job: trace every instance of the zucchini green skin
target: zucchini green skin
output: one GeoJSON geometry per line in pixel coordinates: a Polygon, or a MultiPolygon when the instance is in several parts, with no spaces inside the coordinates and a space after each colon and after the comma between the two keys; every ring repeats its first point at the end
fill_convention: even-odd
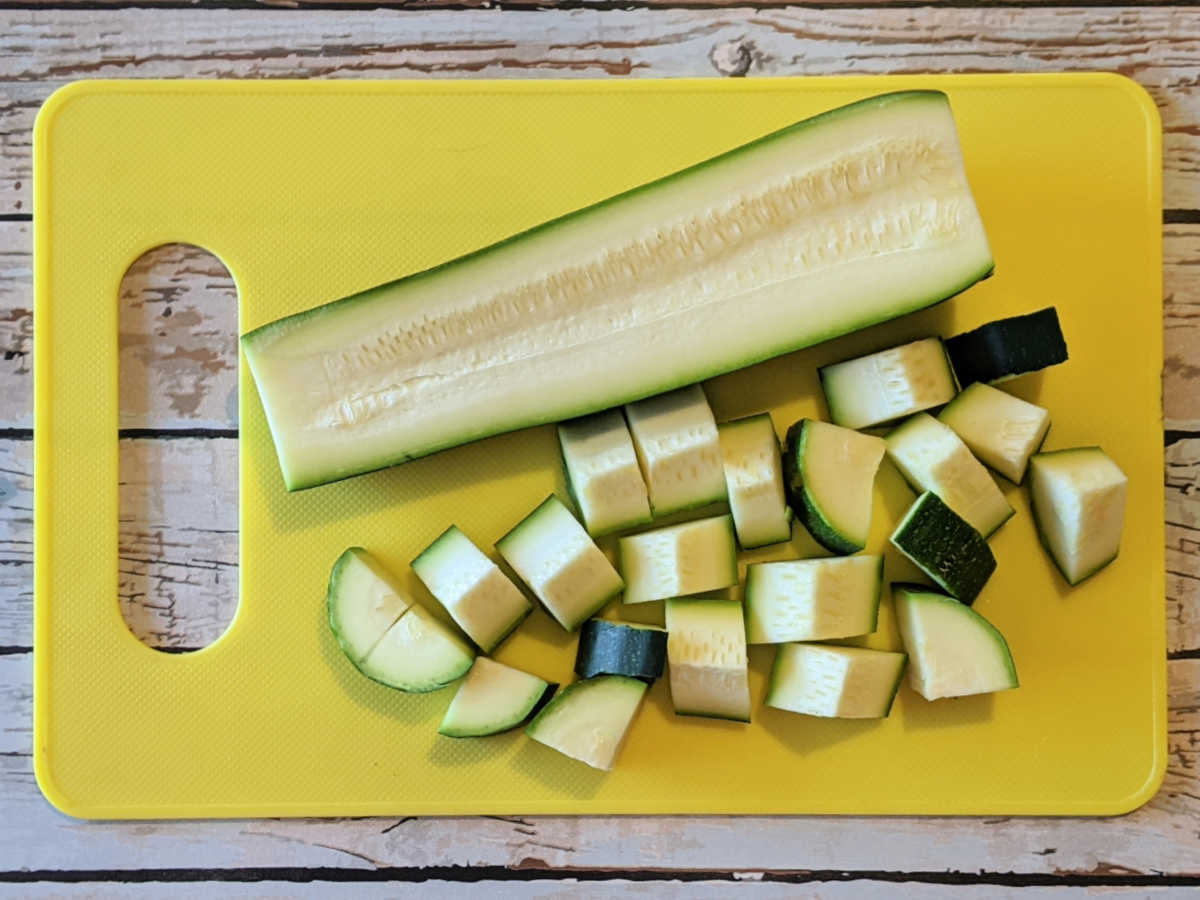
{"type": "Polygon", "coordinates": [[[899,667],[891,692],[884,711],[881,718],[889,717],[897,695],[908,667],[909,659],[907,652],[904,652],[904,660],[899,667]]]}
{"type": "Polygon", "coordinates": [[[577,649],[575,672],[583,679],[605,674],[621,675],[640,679],[649,683],[662,676],[667,658],[667,631],[653,626],[641,626],[627,623],[590,619],[582,626],[577,649]]]}
{"type": "Polygon", "coordinates": [[[916,501],[891,537],[891,542],[944,590],[966,606],[972,604],[996,568],[996,560],[984,538],[931,492],[925,492],[916,501]]]}
{"type": "Polygon", "coordinates": [[[554,682],[548,682],[541,695],[524,714],[504,727],[485,730],[459,730],[443,725],[439,727],[438,734],[455,740],[490,736],[514,730],[528,723],[553,699],[559,688],[559,684],[554,682]]]}
{"type": "Polygon", "coordinates": [[[1048,307],[1033,313],[997,320],[946,340],[945,347],[956,376],[963,387],[975,382],[993,383],[1043,369],[1069,360],[1068,351],[1055,307],[1048,307]]]}
{"type": "Polygon", "coordinates": [[[362,674],[366,675],[360,665],[361,660],[357,659],[351,647],[342,635],[338,622],[336,612],[336,601],[345,567],[349,562],[352,553],[357,550],[362,551],[362,547],[352,547],[346,549],[335,562],[332,568],[326,594],[326,613],[329,624],[330,630],[343,654],[362,674]]]}
{"type": "Polygon", "coordinates": [[[806,449],[808,429],[804,424],[809,420],[801,419],[788,428],[783,456],[785,492],[788,504],[797,518],[819,544],[834,553],[841,555],[850,555],[863,550],[865,545],[854,542],[832,527],[827,516],[806,488],[802,462],[806,449]]]}
{"type": "MultiPolygon", "coordinates": [[[[632,389],[607,396],[601,402],[585,402],[576,407],[533,412],[507,421],[501,426],[460,433],[444,441],[372,459],[369,463],[329,467],[312,477],[293,477],[283,471],[287,491],[304,490],[387,468],[447,449],[511,431],[590,414],[610,406],[619,406],[720,375],[793,351],[809,347],[941,303],[994,274],[994,261],[990,257],[985,264],[958,283],[930,294],[917,294],[893,303],[884,314],[868,314],[819,332],[807,331],[801,336],[782,334],[774,345],[764,346],[742,358],[718,362],[701,357],[685,367],[677,367],[657,381],[647,381],[632,389]]],[[[623,200],[650,191],[767,144],[780,141],[871,107],[880,108],[903,102],[948,102],[944,91],[912,90],[881,94],[833,109],[793,124],[681,170],[545,222],[497,242],[413,274],[266,324],[241,335],[240,342],[254,372],[252,349],[260,343],[359,303],[368,302],[400,285],[413,286],[450,268],[486,262],[489,256],[502,248],[516,247],[545,231],[572,221],[582,221],[623,200]]],[[[271,423],[270,406],[263,400],[267,421],[271,423]]]]}
{"type": "Polygon", "coordinates": [[[878,629],[879,610],[881,605],[883,585],[884,583],[883,579],[885,559],[884,555],[880,552],[878,567],[878,581],[874,599],[874,617],[872,621],[872,633],[878,629]]]}

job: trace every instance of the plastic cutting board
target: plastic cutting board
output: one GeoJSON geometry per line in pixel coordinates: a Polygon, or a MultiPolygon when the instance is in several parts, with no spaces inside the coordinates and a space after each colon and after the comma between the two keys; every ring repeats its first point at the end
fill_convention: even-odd
{"type": "MultiPolygon", "coordinates": [[[[796,813],[1111,814],[1137,807],[1157,789],[1165,764],[1164,560],[1160,382],[1161,318],[1160,124],[1153,102],[1131,82],[1110,75],[739,80],[478,82],[91,82],[72,85],[51,97],[36,124],[36,619],[35,756],[38,781],[55,806],[80,817],[161,817],[510,813],[796,813]],[[822,412],[815,366],[931,333],[947,334],[1054,303],[1060,311],[1072,361],[1008,386],[1052,410],[1049,449],[1099,442],[1130,475],[1128,515],[1120,560],[1079,588],[1068,590],[1037,543],[1024,490],[1004,487],[1018,513],[991,541],[1001,565],[976,606],[1009,638],[1023,686],[1014,692],[929,704],[904,687],[889,720],[827,722],[760,707],[772,650],[752,649],[753,725],[673,717],[666,681],[653,685],[613,774],[595,772],[517,734],[458,742],[435,734],[453,690],[411,697],[365,680],[340,655],[325,624],[324,592],[330,565],[345,546],[360,543],[382,557],[435,609],[407,563],[452,521],[486,547],[562,482],[553,427],[517,432],[328,487],[286,494],[251,378],[241,371],[240,606],[228,633],[202,652],[170,656],[145,647],[128,633],[117,608],[117,294],[123,272],[147,248],[181,240],[216,252],[237,279],[241,330],[426,267],[707,157],[809,115],[874,93],[921,87],[951,94],[970,176],[997,260],[996,277],[933,309],[706,383],[718,420],[769,408],[781,433],[795,418],[822,412]]],[[[537,611],[498,656],[559,681],[569,681],[575,642],[537,611]]],[[[879,548],[912,495],[887,465],[878,479],[872,548],[879,548]]],[[[889,599],[870,646],[899,646],[889,599]]],[[[813,552],[806,535],[761,557],[813,552]]],[[[889,553],[887,578],[913,578],[915,572],[889,553]]],[[[661,604],[648,604],[636,617],[661,617],[661,604]]]]}

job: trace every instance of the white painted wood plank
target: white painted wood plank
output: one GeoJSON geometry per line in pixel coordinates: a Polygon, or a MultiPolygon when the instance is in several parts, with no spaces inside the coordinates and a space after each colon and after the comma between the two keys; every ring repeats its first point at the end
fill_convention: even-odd
{"type": "Polygon", "coordinates": [[[56,85],[78,78],[107,77],[352,77],[356,78],[573,77],[630,77],[823,75],[846,73],[1108,70],[1132,75],[1153,94],[1163,114],[1166,152],[1165,205],[1176,208],[1200,208],[1200,11],[1190,8],[1046,8],[906,9],[818,9],[814,8],[596,11],[310,11],[301,15],[265,10],[123,10],[5,11],[0,16],[0,83],[0,130],[0,213],[29,210],[29,132],[38,105],[56,85]]]}
{"type": "MultiPolygon", "coordinates": [[[[28,128],[37,105],[56,81],[91,74],[240,76],[495,75],[678,75],[739,71],[768,74],[940,69],[1118,68],[1133,74],[1155,93],[1167,125],[1167,206],[1197,207],[1199,15],[1195,10],[951,10],[919,15],[903,10],[833,13],[818,10],[631,13],[454,13],[415,17],[403,13],[309,14],[290,23],[270,12],[179,11],[151,40],[142,12],[9,13],[0,34],[0,65],[28,83],[0,85],[0,211],[28,210],[28,128]]],[[[1120,820],[646,819],[538,819],[526,824],[493,820],[354,821],[81,824],[57,815],[37,795],[28,767],[28,657],[0,657],[5,677],[0,705],[0,868],[235,865],[357,865],[413,865],[454,861],[512,865],[676,865],[701,868],[981,869],[1052,872],[1197,871],[1197,839],[1198,660],[1171,662],[1172,720],[1171,770],[1167,787],[1146,809],[1120,820]]],[[[1197,480],[1182,447],[1168,467],[1172,547],[1173,588],[1185,598],[1171,614],[1174,635],[1195,635],[1196,605],[1191,568],[1198,514],[1188,494],[1197,480]]],[[[0,644],[27,627],[28,505],[17,483],[12,518],[0,518],[1,551],[13,564],[0,567],[6,599],[25,585],[26,604],[3,603],[0,644]]],[[[1175,428],[1200,428],[1200,417],[1171,409],[1197,393],[1187,386],[1167,395],[1175,428]]],[[[1168,330],[1168,356],[1189,367],[1196,359],[1189,331],[1174,353],[1168,330]]],[[[16,316],[0,327],[0,339],[19,341],[28,320],[16,316]]],[[[13,467],[8,456],[0,478],[27,479],[28,468],[13,467]]],[[[13,261],[1,255],[0,283],[13,261]]],[[[1181,279],[1182,290],[1195,290],[1194,279],[1181,279]]]]}
{"type": "Polygon", "coordinates": [[[1200,784],[1200,659],[1169,662],[1169,769],[1163,791],[1141,810],[1116,819],[1042,818],[989,819],[842,817],[534,817],[526,818],[314,819],[141,823],[94,823],[71,820],[53,811],[39,795],[30,771],[30,661],[27,655],[0,656],[0,871],[22,869],[79,869],[277,866],[401,867],[456,866],[503,866],[537,870],[567,867],[587,869],[658,868],[709,871],[819,870],[943,872],[974,871],[1095,875],[1171,873],[1200,876],[1200,784]]]}
{"type": "MultiPolygon", "coordinates": [[[[210,253],[185,245],[173,245],[152,251],[134,264],[121,285],[119,328],[119,364],[121,368],[120,425],[125,428],[173,427],[228,429],[237,428],[237,322],[236,289],[227,269],[210,253]]],[[[0,427],[27,428],[32,426],[32,224],[25,222],[0,222],[0,427]]]]}
{"type": "MultiPolygon", "coordinates": [[[[147,643],[159,647],[200,647],[216,639],[232,619],[237,604],[237,441],[232,439],[138,440],[120,440],[121,467],[119,537],[120,543],[118,593],[115,598],[134,634],[147,643]]],[[[0,605],[0,645],[30,646],[32,642],[32,443],[27,441],[0,441],[0,593],[7,601],[0,605]]]]}

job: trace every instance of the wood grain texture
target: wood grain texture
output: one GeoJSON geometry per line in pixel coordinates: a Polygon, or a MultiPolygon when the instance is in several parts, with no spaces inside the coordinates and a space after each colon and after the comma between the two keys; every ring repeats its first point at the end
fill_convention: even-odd
{"type": "Polygon", "coordinates": [[[1164,422],[1167,429],[1186,431],[1200,431],[1200,226],[1165,226],[1164,231],[1164,361],[1163,380],[1164,422]]]}
{"type": "MultiPolygon", "coordinates": [[[[891,897],[913,885],[869,880],[777,885],[758,880],[763,872],[809,870],[1026,873],[1048,877],[1116,877],[1163,872],[1200,877],[1200,454],[1200,439],[1184,438],[1166,448],[1168,605],[1169,769],[1164,788],[1146,807],[1121,819],[627,818],[273,820],[89,824],[62,817],[44,802],[31,775],[30,691],[31,444],[0,439],[0,663],[0,872],[27,869],[499,866],[530,874],[563,867],[551,882],[424,882],[417,884],[300,885],[289,882],[121,885],[0,884],[0,897],[276,896],[455,897],[481,883],[495,896],[724,897],[731,882],[571,883],[570,870],[645,868],[737,872],[751,897],[891,897]]],[[[0,215],[29,212],[30,130],[38,106],[56,86],[78,77],[666,77],[954,71],[1118,70],[1136,79],[1155,96],[1165,123],[1165,206],[1200,210],[1200,8],[724,9],[718,0],[712,9],[523,12],[299,11],[239,9],[0,11],[0,215]]],[[[191,647],[218,636],[236,606],[236,444],[235,440],[123,440],[120,602],[135,633],[156,646],[191,647]]],[[[176,248],[133,276],[122,317],[123,427],[232,429],[237,422],[228,400],[235,388],[230,285],[203,256],[176,248]]],[[[1168,429],[1200,432],[1199,225],[1165,227],[1165,403],[1168,429]]],[[[29,223],[0,220],[0,429],[30,427],[29,223]]],[[[996,896],[1003,886],[923,885],[927,896],[996,896]]],[[[1110,891],[1140,896],[1174,896],[1140,886],[1110,891]]],[[[1068,890],[1027,888],[1029,895],[1068,890]]]]}
{"type": "Polygon", "coordinates": [[[544,873],[548,868],[585,870],[642,868],[742,872],[821,870],[939,872],[1006,872],[1064,875],[1178,874],[1200,876],[1200,857],[1195,853],[1200,827],[1200,659],[1169,662],[1169,770],[1163,790],[1144,808],[1118,819],[1035,818],[987,819],[843,817],[498,817],[392,819],[313,819],[138,823],[84,823],[57,814],[40,798],[30,770],[30,660],[25,654],[0,656],[0,871],[30,869],[234,868],[248,866],[327,866],[356,868],[454,866],[501,866],[544,873]]]}
{"type": "MultiPolygon", "coordinates": [[[[133,633],[152,647],[191,648],[207,645],[222,634],[236,611],[238,547],[237,516],[237,443],[235,439],[129,440],[120,441],[119,571],[116,601],[133,633]]],[[[0,441],[0,592],[7,602],[0,604],[0,644],[27,648],[32,642],[32,445],[29,441],[0,441]]]]}
{"type": "Polygon", "coordinates": [[[1135,77],[1154,96],[1162,113],[1165,132],[1165,207],[1200,208],[1200,10],[1193,8],[1038,8],[1023,9],[728,9],[600,11],[583,9],[542,12],[373,10],[350,13],[314,10],[298,16],[269,10],[205,10],[101,9],[47,12],[0,10],[0,214],[29,210],[29,132],[38,106],[55,87],[72,79],[100,77],[299,78],[768,76],[884,73],[1109,70],[1135,77]]]}
{"type": "MultiPolygon", "coordinates": [[[[236,288],[227,270],[211,253],[186,245],[173,245],[152,251],[133,264],[120,289],[119,356],[121,370],[120,425],[124,428],[179,428],[236,429],[237,420],[236,288]]],[[[31,224],[27,222],[0,222],[0,428],[29,428],[32,424],[32,293],[31,224]]]]}
{"type": "Polygon", "coordinates": [[[213,254],[192,245],[173,244],[151,250],[134,263],[121,282],[119,304],[120,425],[127,428],[161,427],[160,423],[185,423],[194,428],[233,429],[237,428],[237,291],[231,274],[213,254]]]}

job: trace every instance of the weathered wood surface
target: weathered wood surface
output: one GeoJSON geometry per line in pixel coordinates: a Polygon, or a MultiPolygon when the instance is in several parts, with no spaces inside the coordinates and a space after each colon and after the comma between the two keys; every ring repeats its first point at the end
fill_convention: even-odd
{"type": "Polygon", "coordinates": [[[0,213],[29,211],[29,131],[39,105],[55,86],[78,77],[327,77],[382,78],[441,77],[658,77],[724,75],[811,75],[855,73],[1111,70],[1134,77],[1154,95],[1164,117],[1166,156],[1165,206],[1195,209],[1200,186],[1200,12],[1192,8],[1039,8],[819,9],[578,10],[543,12],[369,10],[360,12],[197,9],[164,11],[149,9],[84,10],[49,13],[5,9],[0,15],[0,213]]]}
{"type": "MultiPolygon", "coordinates": [[[[569,883],[569,873],[638,868],[738,873],[752,897],[891,896],[944,873],[1022,873],[1067,884],[1159,873],[1200,877],[1200,436],[1174,440],[1166,450],[1170,762],[1164,790],[1146,807],[1121,819],[635,818],[268,820],[241,822],[81,823],[54,813],[38,793],[30,768],[31,444],[18,435],[0,440],[0,687],[0,897],[165,896],[461,896],[478,885],[496,896],[727,897],[732,875],[719,882],[569,883]],[[420,884],[301,884],[264,878],[256,883],[109,885],[4,883],[5,871],[321,867],[360,870],[395,866],[420,884]],[[411,873],[426,866],[498,866],[545,877],[547,866],[567,869],[550,880],[517,884],[450,872],[411,873]],[[756,882],[757,873],[801,870],[865,872],[852,883],[788,875],[795,883],[756,882]],[[869,872],[914,872],[907,884],[869,879],[869,872]]],[[[403,11],[143,10],[0,11],[0,215],[29,211],[29,129],[38,106],[55,86],[78,77],[529,77],[825,74],[879,72],[1105,69],[1125,72],[1148,88],[1159,104],[1166,129],[1165,206],[1180,210],[1200,210],[1200,8],[771,9],[416,13],[403,11]]],[[[122,441],[121,604],[134,631],[155,646],[197,646],[218,636],[236,603],[236,442],[220,438],[122,441]]],[[[122,319],[122,424],[129,428],[233,428],[235,376],[231,285],[204,254],[172,248],[128,282],[122,319]]],[[[1165,408],[1168,430],[1200,432],[1199,227],[1186,212],[1165,226],[1165,408]]],[[[28,222],[0,220],[0,429],[30,427],[28,222]]],[[[992,896],[1021,881],[999,874],[992,885],[922,885],[927,896],[992,896]]],[[[1136,885],[1112,890],[1137,896],[1169,895],[1136,885]]]]}

